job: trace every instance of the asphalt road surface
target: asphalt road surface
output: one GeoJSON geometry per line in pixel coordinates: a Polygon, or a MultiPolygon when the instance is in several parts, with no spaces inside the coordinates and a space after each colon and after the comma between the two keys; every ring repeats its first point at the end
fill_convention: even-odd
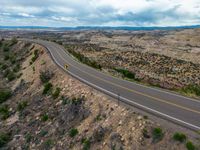
{"type": "Polygon", "coordinates": [[[155,115],[171,121],[185,127],[189,128],[193,130],[200,130],[200,101],[195,99],[185,97],[168,92],[167,91],[146,86],[113,77],[102,73],[102,72],[80,63],[70,56],[63,47],[55,43],[46,41],[38,40],[22,39],[24,40],[37,43],[45,47],[50,53],[55,63],[67,72],[74,77],[96,89],[109,95],[115,98],[128,104],[148,112],[155,115]],[[66,70],[64,66],[66,64],[69,66],[66,70]]]}

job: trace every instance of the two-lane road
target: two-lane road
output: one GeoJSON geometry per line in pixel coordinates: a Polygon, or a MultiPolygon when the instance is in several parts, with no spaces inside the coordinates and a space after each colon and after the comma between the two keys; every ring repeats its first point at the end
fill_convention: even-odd
{"type": "Polygon", "coordinates": [[[118,98],[120,94],[120,100],[141,109],[169,120],[181,125],[189,128],[195,130],[200,130],[200,101],[193,99],[174,94],[163,90],[156,89],[142,85],[116,78],[105,74],[92,68],[80,63],[75,60],[67,53],[63,47],[55,43],[40,40],[36,40],[24,39],[24,40],[37,43],[44,46],[50,53],[52,57],[56,64],[62,68],[67,72],[74,77],[87,84],[115,98],[118,98]],[[67,71],[64,67],[65,63],[69,65],[67,71]]]}

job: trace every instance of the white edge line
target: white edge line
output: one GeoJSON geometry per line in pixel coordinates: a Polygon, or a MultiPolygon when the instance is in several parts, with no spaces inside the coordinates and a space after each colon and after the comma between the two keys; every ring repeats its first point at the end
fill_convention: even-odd
{"type": "MultiPolygon", "coordinates": [[[[104,75],[108,75],[106,76],[112,77],[118,80],[124,81],[128,83],[137,85],[145,88],[148,89],[148,88],[156,91],[162,92],[173,95],[178,97],[187,99],[195,102],[200,103],[200,100],[198,100],[184,96],[177,93],[169,92],[164,89],[163,90],[161,89],[156,88],[156,87],[154,88],[150,86],[143,85],[135,82],[130,82],[132,81],[125,80],[112,76],[111,76],[107,74],[102,73],[101,71],[97,71],[97,70],[92,68],[94,70],[99,73],[100,73],[104,75]]],[[[56,44],[58,43],[50,42],[53,43],[59,46],[57,47],[60,49],[66,54],[66,51],[63,50],[60,45],[56,44]]],[[[75,60],[76,62],[85,66],[91,69],[91,67],[88,66],[75,60]]]]}
{"type": "MultiPolygon", "coordinates": [[[[200,130],[200,127],[186,122],[181,120],[168,115],[155,110],[148,107],[142,105],[138,103],[131,101],[126,98],[122,97],[119,97],[122,99],[137,106],[141,107],[145,109],[153,112],[163,116],[179,122],[189,126],[196,129],[200,130]]],[[[70,74],[71,75],[84,82],[96,88],[97,89],[98,89],[115,97],[118,97],[118,95],[102,88],[84,79],[83,79],[80,77],[67,70],[61,65],[60,65],[52,54],[50,50],[49,51],[48,47],[45,46],[50,53],[52,57],[56,63],[58,65],[64,70],[70,74]]]]}

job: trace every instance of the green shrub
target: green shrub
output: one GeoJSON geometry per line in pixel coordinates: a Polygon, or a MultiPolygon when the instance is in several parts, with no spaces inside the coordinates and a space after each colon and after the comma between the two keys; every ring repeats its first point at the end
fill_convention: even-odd
{"type": "Polygon", "coordinates": [[[79,52],[77,52],[67,46],[66,47],[67,49],[69,53],[70,53],[75,57],[81,62],[96,69],[100,69],[101,70],[102,69],[101,65],[96,62],[97,61],[91,60],[87,57],[86,57],[82,54],[79,52]]]}
{"type": "Polygon", "coordinates": [[[154,128],[153,131],[153,141],[157,142],[158,141],[162,140],[162,139],[164,135],[164,134],[161,128],[154,128]]]}
{"type": "Polygon", "coordinates": [[[43,94],[47,94],[52,88],[53,85],[52,84],[48,82],[49,83],[45,83],[43,91],[43,94]]]}
{"type": "Polygon", "coordinates": [[[185,87],[180,90],[184,92],[184,93],[197,95],[198,96],[200,96],[200,86],[198,85],[189,85],[185,87]]]}
{"type": "Polygon", "coordinates": [[[12,46],[16,44],[17,44],[18,41],[16,37],[13,37],[11,40],[10,46],[12,46]]]}
{"type": "Polygon", "coordinates": [[[3,77],[7,77],[10,72],[11,72],[10,69],[6,69],[3,73],[3,77]]]}
{"type": "Polygon", "coordinates": [[[6,70],[4,69],[8,68],[8,65],[4,64],[1,65],[1,70],[6,70]]]}
{"type": "Polygon", "coordinates": [[[62,104],[65,105],[70,103],[70,101],[68,97],[61,96],[62,104]]]}
{"type": "Polygon", "coordinates": [[[4,52],[8,52],[10,49],[8,45],[6,44],[3,45],[3,50],[4,52]]]}
{"type": "Polygon", "coordinates": [[[11,81],[15,79],[16,77],[15,73],[10,71],[7,76],[8,81],[11,81]]]}
{"type": "Polygon", "coordinates": [[[22,102],[18,103],[17,110],[20,112],[24,110],[25,108],[26,106],[27,108],[28,102],[26,101],[20,101],[22,102]]]}
{"type": "Polygon", "coordinates": [[[4,102],[9,98],[12,96],[10,95],[12,95],[10,90],[6,89],[0,89],[0,104],[4,102]]]}
{"type": "Polygon", "coordinates": [[[5,53],[4,55],[4,59],[5,61],[9,59],[10,57],[8,53],[5,53]]]}
{"type": "Polygon", "coordinates": [[[33,51],[35,52],[34,53],[31,59],[32,63],[33,61],[34,63],[39,56],[39,50],[37,49],[33,51]]]}
{"type": "Polygon", "coordinates": [[[48,149],[52,147],[54,143],[53,140],[49,139],[47,140],[43,143],[43,146],[46,148],[44,149],[48,149]]]}
{"type": "Polygon", "coordinates": [[[186,144],[186,148],[189,150],[195,150],[196,148],[192,142],[190,141],[189,140],[186,144]]]}
{"type": "Polygon", "coordinates": [[[173,136],[173,139],[180,142],[184,142],[186,139],[186,135],[185,134],[176,132],[173,136]]]}
{"type": "Polygon", "coordinates": [[[114,68],[114,70],[123,75],[124,78],[135,79],[135,74],[131,72],[128,70],[124,69],[114,68]]]}
{"type": "Polygon", "coordinates": [[[150,138],[150,136],[147,130],[148,129],[144,129],[142,130],[143,136],[143,137],[148,138],[150,138]]]}
{"type": "Polygon", "coordinates": [[[3,105],[1,106],[0,107],[0,111],[1,119],[5,120],[6,119],[8,118],[10,114],[8,105],[3,105]]]}
{"type": "Polygon", "coordinates": [[[101,121],[102,120],[102,116],[99,114],[95,117],[95,121],[101,121]]]}
{"type": "Polygon", "coordinates": [[[44,130],[41,130],[39,134],[40,137],[43,137],[48,134],[48,131],[44,130]]]}
{"type": "Polygon", "coordinates": [[[83,150],[89,150],[90,148],[91,143],[89,139],[82,139],[82,141],[81,141],[83,145],[83,150]]]}
{"type": "Polygon", "coordinates": [[[16,64],[14,68],[13,69],[14,72],[19,72],[20,68],[20,64],[16,64]]]}
{"type": "Polygon", "coordinates": [[[30,143],[33,137],[30,133],[26,133],[25,137],[25,141],[28,143],[30,143]]]}
{"type": "Polygon", "coordinates": [[[74,137],[78,134],[78,130],[76,128],[72,128],[69,132],[69,136],[72,137],[74,137]]]}
{"type": "Polygon", "coordinates": [[[40,74],[40,79],[42,83],[46,83],[52,78],[53,74],[53,73],[47,70],[48,71],[41,71],[40,74]]]}
{"type": "Polygon", "coordinates": [[[60,93],[61,89],[57,87],[53,93],[52,94],[53,99],[59,98],[58,97],[60,93]]]}
{"type": "Polygon", "coordinates": [[[43,114],[41,117],[41,121],[45,122],[45,120],[46,122],[49,118],[47,114],[43,114]]]}
{"type": "Polygon", "coordinates": [[[10,55],[10,59],[9,57],[11,63],[14,64],[16,63],[16,56],[14,55],[10,55]]]}
{"type": "Polygon", "coordinates": [[[0,147],[2,147],[6,144],[11,140],[11,136],[10,133],[0,132],[0,147]]]}

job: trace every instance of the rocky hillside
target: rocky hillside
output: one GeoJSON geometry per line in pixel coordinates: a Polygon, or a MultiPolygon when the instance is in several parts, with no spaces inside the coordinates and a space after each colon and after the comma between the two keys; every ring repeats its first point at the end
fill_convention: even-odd
{"type": "Polygon", "coordinates": [[[185,135],[182,129],[165,126],[160,124],[150,117],[139,113],[136,109],[128,107],[122,104],[118,105],[113,99],[91,88],[68,75],[56,66],[45,49],[38,45],[19,41],[13,39],[10,41],[1,40],[0,45],[0,73],[0,149],[51,149],[58,150],[62,149],[87,150],[108,150],[122,150],[144,150],[167,149],[182,150],[186,149],[193,150],[195,147],[198,148],[200,142],[198,138],[200,136],[194,133],[185,135]]]}

